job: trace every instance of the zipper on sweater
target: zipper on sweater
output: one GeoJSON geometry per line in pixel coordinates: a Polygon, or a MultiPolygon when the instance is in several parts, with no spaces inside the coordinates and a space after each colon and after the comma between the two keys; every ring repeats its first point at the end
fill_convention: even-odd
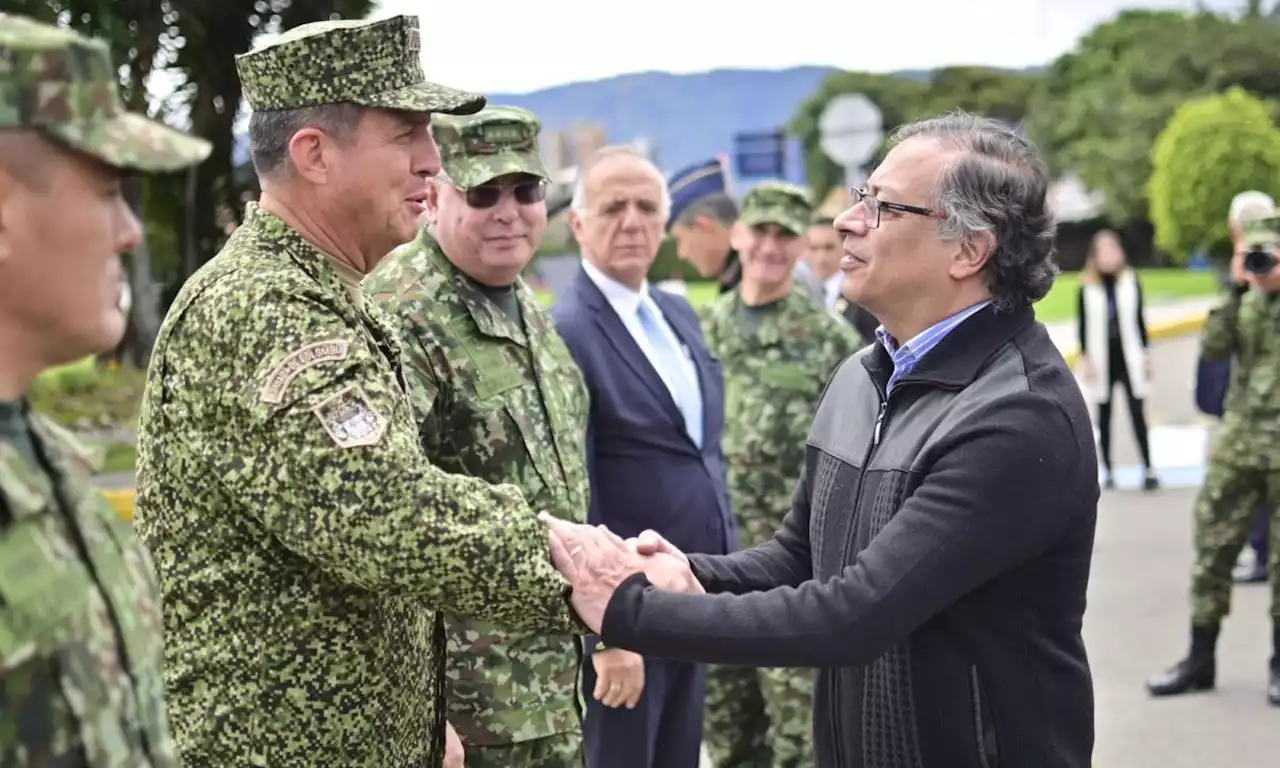
{"type": "MultiPolygon", "coordinates": [[[[854,514],[860,507],[860,501],[867,471],[875,450],[880,443],[884,426],[888,413],[888,398],[877,383],[876,387],[880,398],[880,407],[873,431],[872,440],[865,454],[854,495],[854,514]]],[[[833,753],[836,765],[845,765],[842,754],[842,727],[840,689],[837,669],[837,678],[831,682],[831,716],[833,736],[833,753]]],[[[850,547],[856,531],[850,530],[842,545],[840,563],[847,562],[850,547]]]]}

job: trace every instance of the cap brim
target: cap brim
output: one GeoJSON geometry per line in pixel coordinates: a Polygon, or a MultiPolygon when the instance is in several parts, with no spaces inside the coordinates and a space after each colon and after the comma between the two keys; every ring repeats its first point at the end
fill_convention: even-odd
{"type": "Polygon", "coordinates": [[[78,123],[41,126],[43,130],[77,150],[118,168],[148,172],[165,172],[197,165],[209,156],[213,147],[210,142],[187,134],[137,114],[123,113],[107,120],[90,123],[78,123]]]}
{"type": "Polygon", "coordinates": [[[796,235],[804,234],[809,228],[808,223],[800,220],[779,208],[763,208],[755,210],[749,210],[742,213],[739,219],[744,226],[754,226],[771,223],[782,227],[796,235]]]}
{"type": "Polygon", "coordinates": [[[489,156],[477,157],[458,157],[443,161],[443,169],[450,179],[460,187],[467,188],[478,186],[498,177],[514,174],[527,174],[549,181],[550,175],[539,157],[533,152],[505,152],[489,156]]]}
{"type": "Polygon", "coordinates": [[[373,95],[360,100],[360,104],[368,107],[415,112],[424,112],[457,115],[470,115],[479,112],[486,105],[486,97],[428,81],[404,88],[373,95]]]}

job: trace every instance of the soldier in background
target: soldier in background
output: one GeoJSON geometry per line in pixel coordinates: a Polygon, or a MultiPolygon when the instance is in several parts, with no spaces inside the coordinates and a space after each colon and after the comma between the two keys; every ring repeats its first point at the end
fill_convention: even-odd
{"type": "Polygon", "coordinates": [[[806,250],[801,259],[810,266],[821,285],[820,301],[828,308],[834,310],[853,326],[861,338],[863,346],[873,343],[879,322],[874,316],[855,303],[848,301],[842,294],[844,275],[839,266],[843,255],[842,235],[834,229],[834,220],[829,216],[816,215],[806,234],[806,250]]]}
{"type": "MultiPolygon", "coordinates": [[[[1221,621],[1229,614],[1233,565],[1262,503],[1274,508],[1280,500],[1280,354],[1280,259],[1280,216],[1242,222],[1246,248],[1237,250],[1231,262],[1232,286],[1222,305],[1211,312],[1202,336],[1202,357],[1208,360],[1235,360],[1221,428],[1216,438],[1206,479],[1194,505],[1196,558],[1192,576],[1191,647],[1187,657],[1147,682],[1148,692],[1158,697],[1214,688],[1216,680],[1216,645],[1221,621]],[[1251,271],[1245,268],[1245,252],[1255,248],[1272,257],[1251,271]]],[[[1280,579],[1272,579],[1273,648],[1267,693],[1270,703],[1280,707],[1280,579]]],[[[1272,573],[1280,560],[1280,525],[1272,519],[1272,573]]]]}
{"type": "Polygon", "coordinates": [[[171,171],[196,164],[208,156],[212,145],[126,112],[116,90],[116,72],[105,44],[19,16],[0,13],[0,208],[0,597],[0,713],[0,765],[14,768],[59,766],[176,768],[179,764],[165,707],[158,595],[151,560],[126,523],[92,485],[97,455],[66,430],[31,411],[25,396],[41,371],[113,349],[124,333],[125,319],[119,309],[123,269],[118,255],[138,247],[143,232],[121,191],[126,171],[171,171]]]}
{"type": "MultiPolygon", "coordinates": [[[[704,327],[709,349],[722,360],[725,382],[726,431],[723,441],[731,496],[745,549],[771,540],[790,509],[794,485],[803,468],[806,440],[816,404],[837,365],[861,347],[855,329],[793,285],[793,265],[805,248],[804,238],[813,215],[806,191],[786,183],[766,183],[752,189],[744,199],[741,217],[733,229],[733,243],[742,257],[743,279],[735,291],[719,298],[710,309],[704,327]]],[[[717,666],[709,672],[705,734],[714,763],[721,767],[747,766],[812,767],[812,670],[717,666]]]]}
{"type": "MultiPolygon", "coordinates": [[[[435,117],[431,128],[444,162],[426,197],[428,225],[414,241],[396,250],[364,282],[365,295],[399,320],[407,378],[425,454],[443,470],[519,487],[532,507],[573,522],[586,523],[589,490],[585,467],[588,396],[582,376],[544,309],[519,275],[532,259],[548,224],[545,197],[550,177],[539,157],[540,121],[528,110],[491,105],[473,116],[435,117]]],[[[448,640],[449,720],[463,739],[468,768],[580,768],[583,762],[578,676],[582,659],[581,639],[571,634],[520,634],[487,623],[449,616],[446,620],[448,640]]],[[[605,693],[608,705],[634,705],[644,687],[641,657],[619,648],[594,655],[595,662],[631,659],[634,674],[624,690],[605,693]]]]}
{"type": "Polygon", "coordinates": [[[163,598],[167,688],[176,738],[187,768],[236,765],[435,766],[446,751],[444,611],[526,630],[567,633],[579,627],[568,606],[568,586],[548,557],[548,535],[516,487],[443,472],[421,450],[417,420],[404,379],[398,332],[363,296],[360,280],[396,247],[414,238],[440,157],[428,126],[432,113],[467,114],[481,110],[484,98],[428,82],[421,71],[417,17],[396,16],[376,21],[330,21],[302,25],[236,60],[244,95],[252,110],[248,136],[262,192],[222,251],[184,284],[164,322],[151,361],[140,421],[136,528],[154,556],[163,598]]]}
{"type": "Polygon", "coordinates": [[[741,273],[739,259],[730,242],[730,230],[738,215],[738,206],[729,194],[725,170],[718,158],[680,170],[667,181],[670,194],[669,232],[676,242],[679,257],[692,264],[702,278],[717,280],[721,295],[737,287],[741,273]]]}

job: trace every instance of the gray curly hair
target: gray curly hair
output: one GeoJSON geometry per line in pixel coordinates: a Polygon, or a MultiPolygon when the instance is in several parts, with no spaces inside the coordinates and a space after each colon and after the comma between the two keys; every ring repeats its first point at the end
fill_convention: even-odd
{"type": "Polygon", "coordinates": [[[890,138],[891,147],[913,138],[931,138],[962,151],[943,171],[934,194],[934,206],[946,214],[939,226],[944,240],[963,239],[983,230],[994,233],[995,248],[986,266],[986,281],[996,308],[1007,311],[1030,306],[1048,293],[1059,271],[1054,256],[1056,225],[1047,203],[1050,173],[1035,147],[1009,127],[993,120],[958,111],[902,126],[890,138]]]}

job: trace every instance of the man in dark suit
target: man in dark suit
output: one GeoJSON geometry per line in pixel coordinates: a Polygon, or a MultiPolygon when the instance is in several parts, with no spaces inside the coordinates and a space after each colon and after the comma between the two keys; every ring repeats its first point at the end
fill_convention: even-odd
{"type": "MultiPolygon", "coordinates": [[[[730,507],[720,442],[724,419],[722,370],[705,345],[696,313],[684,298],[649,288],[645,275],[658,252],[670,201],[660,172],[643,157],[622,147],[603,150],[581,179],[569,218],[583,254],[583,266],[552,312],[559,330],[586,379],[591,401],[587,441],[588,465],[592,495],[589,514],[591,524],[605,524],[619,536],[635,536],[647,529],[657,530],[686,552],[721,554],[736,550],[737,534],[730,507]]],[[[629,671],[601,658],[627,652],[590,643],[593,660],[583,675],[589,704],[584,728],[590,768],[697,768],[701,748],[705,670],[701,664],[653,659],[643,661],[643,695],[634,711],[603,705],[626,698],[609,689],[633,684],[629,671]],[[597,675],[615,678],[599,686],[597,675]]]]}

